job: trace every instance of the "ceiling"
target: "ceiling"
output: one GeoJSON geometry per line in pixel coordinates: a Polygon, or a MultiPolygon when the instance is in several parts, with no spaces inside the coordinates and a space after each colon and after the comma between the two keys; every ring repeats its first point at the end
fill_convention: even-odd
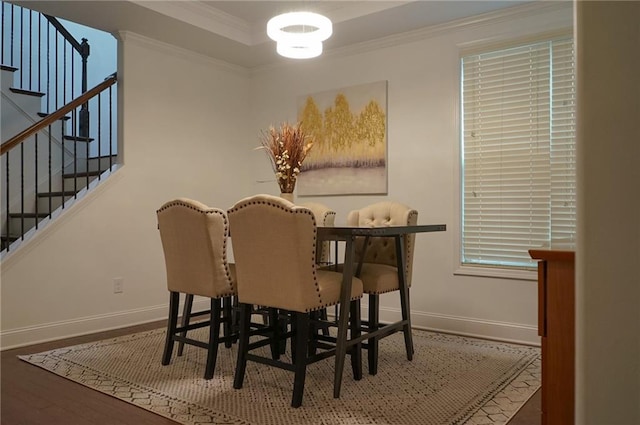
{"type": "Polygon", "coordinates": [[[228,1],[189,0],[173,1],[96,1],[92,0],[66,1],[27,0],[13,2],[29,8],[112,33],[127,31],[195,51],[204,55],[246,68],[253,68],[276,62],[293,60],[279,57],[275,52],[275,43],[266,36],[266,22],[274,15],[289,11],[305,10],[322,13],[334,22],[334,33],[324,44],[324,51],[330,51],[343,47],[435,25],[525,3],[531,0],[508,0],[486,1],[482,0],[414,1],[332,1],[328,0],[312,1],[246,1],[242,0],[228,1]]]}

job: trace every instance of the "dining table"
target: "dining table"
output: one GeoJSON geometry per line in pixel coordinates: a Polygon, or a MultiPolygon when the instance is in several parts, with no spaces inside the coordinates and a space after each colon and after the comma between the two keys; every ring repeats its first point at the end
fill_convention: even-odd
{"type": "Polygon", "coordinates": [[[407,236],[413,234],[446,231],[446,224],[418,224],[414,225],[394,225],[378,227],[338,226],[317,227],[317,242],[332,241],[345,243],[344,252],[343,271],[338,318],[338,333],[336,341],[334,389],[334,399],[339,397],[346,353],[349,348],[372,338],[380,338],[401,330],[405,331],[405,344],[409,360],[411,360],[414,352],[410,329],[411,325],[410,315],[403,313],[409,311],[410,303],[406,272],[404,242],[407,236]],[[364,238],[363,251],[367,246],[368,240],[373,237],[385,237],[393,239],[395,244],[400,295],[403,314],[401,320],[387,324],[376,329],[369,329],[347,340],[347,328],[349,321],[349,310],[351,289],[353,276],[359,276],[365,253],[361,252],[356,262],[355,252],[356,242],[359,238],[364,238]]]}

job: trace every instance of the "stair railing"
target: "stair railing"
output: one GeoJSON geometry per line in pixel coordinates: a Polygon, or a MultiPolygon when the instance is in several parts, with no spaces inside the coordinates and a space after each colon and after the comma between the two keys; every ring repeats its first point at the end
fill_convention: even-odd
{"type": "MultiPolygon", "coordinates": [[[[55,110],[80,94],[87,92],[87,60],[90,54],[90,46],[84,37],[79,43],[57,18],[2,1],[2,16],[0,64],[15,68],[18,75],[14,84],[14,89],[40,93],[45,95],[45,113],[55,110]],[[80,65],[80,80],[77,79],[77,69],[80,65]]],[[[79,115],[79,134],[84,137],[89,137],[89,109],[85,106],[79,115]]]]}
{"type": "Polygon", "coordinates": [[[114,132],[116,128],[113,110],[115,105],[113,88],[118,76],[114,73],[102,82],[8,140],[0,146],[0,154],[4,171],[2,188],[3,214],[3,248],[9,251],[13,241],[19,239],[24,240],[26,233],[31,229],[25,224],[27,220],[34,220],[36,230],[40,220],[51,217],[55,209],[52,200],[55,196],[61,198],[60,207],[64,209],[66,203],[71,197],[76,198],[79,191],[88,186],[93,177],[100,179],[103,172],[113,168],[116,151],[114,132]],[[98,156],[94,158],[89,158],[89,145],[94,139],[78,135],[76,123],[84,106],[96,112],[94,116],[94,122],[97,127],[96,139],[98,156]],[[61,126],[60,140],[73,140],[73,151],[66,149],[63,143],[60,151],[53,148],[53,125],[60,120],[71,119],[71,134],[66,134],[65,124],[61,126]],[[86,151],[85,163],[80,166],[77,162],[77,143],[84,143],[86,151]],[[27,205],[25,193],[33,191],[36,200],[34,204],[27,205]],[[38,197],[48,199],[48,206],[39,207],[38,197]],[[15,220],[19,223],[18,230],[11,234],[15,220]],[[72,188],[66,185],[65,178],[73,182],[72,188]],[[78,178],[87,179],[79,186],[78,178]],[[61,178],[54,182],[59,172],[61,178]],[[68,165],[68,157],[73,164],[68,165]],[[97,164],[89,162],[97,160],[97,164]]]}

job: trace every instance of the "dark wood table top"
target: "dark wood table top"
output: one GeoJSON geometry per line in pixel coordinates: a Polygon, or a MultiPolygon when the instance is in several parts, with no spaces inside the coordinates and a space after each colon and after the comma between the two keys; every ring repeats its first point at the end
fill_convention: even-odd
{"type": "Polygon", "coordinates": [[[446,224],[429,224],[425,225],[399,225],[379,227],[340,226],[317,227],[319,239],[328,240],[332,239],[339,240],[349,237],[356,236],[373,236],[377,237],[398,236],[408,234],[429,232],[446,231],[446,224]]]}

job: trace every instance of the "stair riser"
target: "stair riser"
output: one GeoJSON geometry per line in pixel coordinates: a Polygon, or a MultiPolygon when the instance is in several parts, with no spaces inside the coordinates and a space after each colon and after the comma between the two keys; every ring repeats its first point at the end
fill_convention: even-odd
{"type": "MultiPolygon", "coordinates": [[[[49,212],[49,197],[39,197],[37,201],[38,203],[38,211],[45,213],[49,212]]],[[[51,197],[51,202],[52,212],[59,208],[62,204],[62,197],[58,196],[54,197],[51,197]]],[[[66,203],[74,197],[68,196],[64,199],[66,203]]]]}
{"type": "MultiPolygon", "coordinates": [[[[22,227],[21,222],[23,221],[19,218],[15,218],[11,217],[9,223],[9,235],[14,236],[20,236],[22,233],[22,227]]],[[[25,234],[29,230],[34,227],[36,222],[36,218],[24,218],[24,226],[25,234]]],[[[43,217],[37,220],[39,222],[45,218],[43,217]]]]}
{"type": "MultiPolygon", "coordinates": [[[[87,183],[87,176],[80,176],[76,178],[64,178],[64,191],[79,191],[84,188],[88,186],[87,183]],[[75,180],[75,185],[74,183],[75,180]]],[[[98,176],[88,176],[89,183],[95,180],[98,176]]]]}
{"type": "Polygon", "coordinates": [[[1,88],[2,92],[8,92],[11,87],[14,87],[14,78],[15,80],[14,73],[16,71],[12,71],[1,69],[0,72],[0,78],[1,88]]]}
{"type": "MultiPolygon", "coordinates": [[[[104,171],[108,169],[110,165],[116,165],[117,156],[114,155],[109,162],[109,157],[89,158],[88,162],[84,159],[79,159],[75,164],[75,169],[78,173],[86,171],[96,171],[100,170],[104,171]]],[[[74,164],[72,163],[65,167],[65,174],[72,174],[74,171],[74,164]]]]}

